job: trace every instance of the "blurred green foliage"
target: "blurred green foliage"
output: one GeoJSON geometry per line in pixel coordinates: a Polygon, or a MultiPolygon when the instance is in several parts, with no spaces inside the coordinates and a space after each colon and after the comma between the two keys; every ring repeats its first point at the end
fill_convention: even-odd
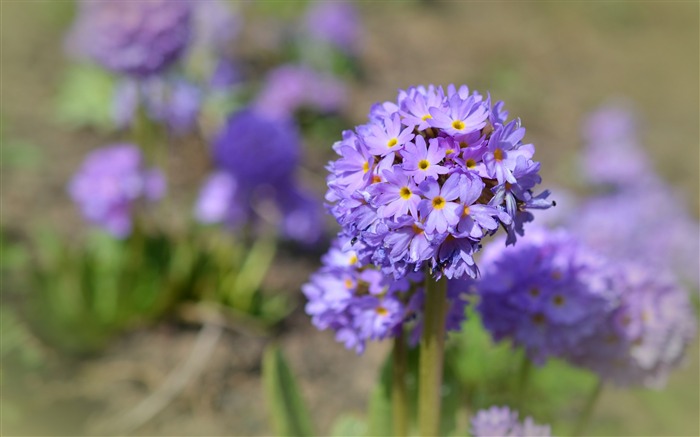
{"type": "Polygon", "coordinates": [[[85,63],[76,63],[68,66],[65,71],[62,83],[58,90],[55,100],[54,116],[57,121],[71,128],[86,127],[92,127],[105,132],[114,128],[114,122],[113,113],[114,109],[113,100],[116,87],[116,81],[108,72],[94,65],[85,63]]]}

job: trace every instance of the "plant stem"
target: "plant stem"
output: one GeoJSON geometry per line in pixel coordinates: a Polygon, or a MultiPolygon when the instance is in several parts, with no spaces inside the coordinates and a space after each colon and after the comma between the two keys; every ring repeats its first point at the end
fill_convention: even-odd
{"type": "Polygon", "coordinates": [[[447,280],[444,276],[438,281],[433,280],[428,272],[426,272],[423,330],[420,345],[419,378],[419,399],[418,410],[420,435],[424,437],[439,435],[442,378],[443,374],[444,344],[445,336],[445,317],[447,302],[446,298],[447,280]]]}
{"type": "Polygon", "coordinates": [[[518,409],[522,409],[524,404],[525,396],[530,376],[532,372],[532,361],[528,358],[527,354],[523,352],[523,359],[522,359],[519,371],[516,389],[516,404],[518,409]]]}
{"type": "Polygon", "coordinates": [[[589,422],[594,407],[601,394],[603,387],[603,383],[602,379],[598,379],[593,389],[587,398],[586,403],[573,431],[572,435],[575,437],[582,436],[589,422]]]}
{"type": "Polygon", "coordinates": [[[400,328],[400,331],[394,340],[394,347],[392,357],[393,370],[392,375],[392,402],[393,424],[393,435],[397,437],[404,437],[408,435],[408,396],[406,383],[407,363],[407,358],[406,343],[403,328],[400,328]]]}

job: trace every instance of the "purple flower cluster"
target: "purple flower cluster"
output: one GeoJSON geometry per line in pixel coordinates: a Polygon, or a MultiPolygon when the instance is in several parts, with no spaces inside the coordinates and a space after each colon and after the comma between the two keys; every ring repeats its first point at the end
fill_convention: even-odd
{"type": "Polygon", "coordinates": [[[183,134],[192,130],[196,125],[200,112],[203,96],[202,90],[196,85],[183,79],[150,78],[142,81],[130,80],[123,80],[116,89],[113,104],[113,116],[118,128],[128,128],[134,121],[141,105],[150,119],[166,125],[173,132],[177,134],[183,134]]]}
{"type": "Polygon", "coordinates": [[[139,1],[101,0],[101,1],[80,1],[78,15],[68,41],[71,50],[92,59],[111,71],[138,77],[145,77],[160,73],[179,59],[187,47],[190,40],[191,28],[191,5],[190,1],[147,0],[139,1]]]}
{"type": "MultiPolygon", "coordinates": [[[[358,353],[362,353],[368,340],[379,340],[394,336],[404,328],[410,331],[410,343],[417,343],[421,333],[421,315],[424,299],[424,290],[417,286],[424,280],[421,272],[412,273],[400,279],[387,276],[377,269],[367,264],[360,256],[362,243],[351,244],[348,238],[340,237],[334,241],[328,253],[322,258],[323,266],[301,289],[307,298],[306,311],[312,318],[312,323],[320,330],[329,329],[335,331],[337,340],[358,353]]],[[[458,330],[465,316],[466,297],[460,287],[450,287],[448,294],[450,304],[446,319],[446,330],[458,330]]]]}
{"type": "Polygon", "coordinates": [[[685,350],[694,337],[696,329],[696,323],[686,291],[676,285],[672,279],[635,264],[622,264],[616,270],[614,277],[614,287],[619,293],[619,304],[578,348],[567,355],[567,359],[576,365],[591,369],[603,379],[622,386],[633,385],[644,385],[652,387],[660,387],[664,385],[669,372],[681,362],[685,350]]]}
{"type": "Polygon", "coordinates": [[[344,105],[346,98],[346,90],[343,83],[330,76],[320,73],[309,67],[301,65],[293,65],[289,64],[274,69],[267,76],[262,89],[253,103],[253,107],[259,112],[276,118],[291,117],[297,109],[308,108],[323,113],[338,111],[344,105]]]}
{"type": "Polygon", "coordinates": [[[527,208],[549,208],[548,191],[536,196],[531,190],[540,182],[539,163],[533,160],[534,146],[522,142],[525,132],[518,119],[508,122],[502,101],[492,105],[490,100],[464,86],[443,88],[432,86],[415,87],[399,92],[398,100],[375,105],[369,114],[370,122],[343,133],[343,139],[333,146],[340,158],[329,164],[328,191],[326,196],[330,211],[351,238],[360,241],[374,264],[398,278],[429,266],[437,277],[444,275],[450,279],[465,276],[475,277],[478,270],[473,259],[483,237],[495,233],[500,224],[508,230],[508,243],[514,243],[517,234],[523,235],[523,224],[533,218],[527,208]]]}
{"type": "Polygon", "coordinates": [[[488,409],[478,411],[471,420],[471,433],[472,437],[551,437],[550,425],[539,425],[535,424],[532,418],[528,417],[522,422],[518,422],[518,412],[510,410],[507,406],[500,407],[494,406],[488,409]]]}
{"type": "Polygon", "coordinates": [[[132,231],[132,213],[137,201],[142,199],[151,202],[159,200],[165,194],[165,180],[159,170],[144,168],[141,153],[137,146],[130,144],[116,144],[92,152],[87,156],[80,169],[73,177],[68,188],[70,195],[80,208],[85,218],[115,236],[121,238],[126,237],[132,231]]]}
{"type": "Polygon", "coordinates": [[[592,335],[595,329],[616,306],[616,294],[603,259],[583,246],[565,231],[548,231],[534,227],[515,247],[506,247],[498,240],[486,247],[482,260],[483,274],[477,284],[481,300],[478,306],[484,325],[496,341],[508,338],[517,346],[522,346],[532,361],[541,364],[552,356],[561,356],[578,348],[583,340],[592,335]]]}
{"type": "Polygon", "coordinates": [[[357,11],[352,3],[343,1],[320,1],[313,2],[306,14],[304,22],[305,28],[305,32],[311,39],[336,47],[348,54],[353,55],[357,52],[361,30],[360,25],[360,20],[357,11]]]}
{"type": "Polygon", "coordinates": [[[309,244],[313,243],[320,237],[322,230],[321,212],[311,194],[299,187],[293,176],[300,159],[300,138],[297,130],[290,121],[272,119],[261,115],[249,109],[245,109],[231,116],[213,141],[213,157],[217,169],[206,182],[200,194],[195,213],[198,220],[204,223],[225,223],[233,228],[250,222],[260,215],[269,221],[277,221],[282,231],[287,237],[309,244]]]}

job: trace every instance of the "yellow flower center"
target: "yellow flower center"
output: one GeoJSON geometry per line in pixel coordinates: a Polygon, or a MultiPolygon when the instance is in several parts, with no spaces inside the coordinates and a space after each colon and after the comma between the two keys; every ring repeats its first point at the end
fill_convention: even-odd
{"type": "Polygon", "coordinates": [[[418,165],[419,169],[424,170],[428,169],[429,165],[430,167],[430,163],[428,160],[422,159],[424,160],[419,161],[418,165]]]}
{"type": "Polygon", "coordinates": [[[454,149],[447,149],[446,154],[446,155],[450,155],[454,153],[454,149]]]}
{"type": "Polygon", "coordinates": [[[400,197],[406,200],[410,199],[410,198],[412,194],[411,190],[407,187],[402,187],[400,190],[400,197]]]}
{"type": "Polygon", "coordinates": [[[349,265],[353,265],[357,263],[358,262],[358,258],[357,256],[353,254],[350,258],[349,261],[349,265]]]}
{"type": "Polygon", "coordinates": [[[452,127],[457,130],[461,130],[464,129],[465,125],[464,125],[463,121],[459,120],[454,120],[452,123],[452,127]]]}
{"type": "Polygon", "coordinates": [[[412,228],[415,234],[418,235],[422,234],[424,231],[423,229],[418,226],[414,223],[412,226],[412,228]]]}
{"type": "Polygon", "coordinates": [[[388,310],[385,308],[381,306],[378,306],[375,311],[376,311],[377,314],[381,316],[385,316],[388,315],[388,310]]]}
{"type": "Polygon", "coordinates": [[[428,119],[432,119],[432,116],[429,114],[427,114],[423,116],[420,118],[424,121],[428,119]]]}
{"type": "Polygon", "coordinates": [[[345,279],[344,284],[347,289],[349,289],[353,288],[354,284],[352,280],[350,279],[345,279]]]}
{"type": "Polygon", "coordinates": [[[473,159],[471,158],[466,161],[466,163],[467,167],[471,169],[476,167],[476,161],[473,159]]]}
{"type": "Polygon", "coordinates": [[[444,198],[440,196],[436,196],[436,197],[432,199],[432,205],[434,209],[439,210],[443,209],[446,203],[445,199],[444,198]]]}
{"type": "Polygon", "coordinates": [[[559,307],[565,304],[565,299],[564,297],[560,295],[556,295],[555,297],[554,295],[553,301],[554,305],[559,307]]]}
{"type": "Polygon", "coordinates": [[[502,161],[503,157],[503,153],[502,149],[498,148],[494,151],[494,159],[497,161],[502,161]]]}
{"type": "Polygon", "coordinates": [[[465,205],[463,211],[463,215],[465,216],[469,215],[470,211],[469,206],[465,205]]]}
{"type": "Polygon", "coordinates": [[[541,313],[537,313],[532,316],[532,322],[536,325],[542,325],[544,324],[546,320],[543,314],[541,313]]]}
{"type": "Polygon", "coordinates": [[[468,143],[464,141],[460,141],[459,144],[460,148],[464,148],[469,147],[469,144],[468,143]]]}
{"type": "Polygon", "coordinates": [[[372,183],[378,183],[382,181],[380,176],[378,175],[374,175],[372,178],[372,183]]]}
{"type": "Polygon", "coordinates": [[[398,142],[397,138],[391,138],[387,143],[387,147],[389,147],[390,148],[395,146],[398,142]]]}
{"type": "Polygon", "coordinates": [[[363,165],[363,173],[367,173],[368,172],[370,167],[369,162],[364,162],[363,165]]]}
{"type": "Polygon", "coordinates": [[[534,287],[531,290],[530,288],[529,294],[534,298],[538,297],[540,295],[540,291],[538,288],[534,287]]]}

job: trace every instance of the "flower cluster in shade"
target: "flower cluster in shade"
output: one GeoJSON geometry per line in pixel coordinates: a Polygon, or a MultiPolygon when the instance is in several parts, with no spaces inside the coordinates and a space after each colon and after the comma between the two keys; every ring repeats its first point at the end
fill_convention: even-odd
{"type": "Polygon", "coordinates": [[[122,81],[116,88],[113,103],[113,117],[116,124],[119,128],[128,128],[134,123],[138,123],[137,119],[139,108],[144,110],[149,119],[167,126],[174,134],[183,134],[193,130],[196,125],[200,112],[203,96],[203,91],[198,85],[181,78],[155,77],[139,81],[127,79],[122,81]]]}
{"type": "Polygon", "coordinates": [[[621,386],[640,385],[659,388],[663,386],[670,371],[681,363],[685,351],[695,336],[696,322],[687,292],[676,284],[672,278],[661,275],[643,266],[625,263],[617,268],[613,278],[613,286],[619,294],[619,302],[615,309],[577,349],[570,351],[566,358],[574,364],[594,371],[604,380],[621,386]]]}
{"type": "Polygon", "coordinates": [[[481,301],[478,306],[484,325],[496,341],[511,339],[514,344],[523,347],[530,359],[539,365],[551,357],[559,357],[578,347],[614,309],[617,303],[616,294],[604,261],[598,254],[589,250],[566,231],[549,231],[534,227],[514,247],[505,247],[500,238],[487,246],[481,259],[482,275],[477,284],[481,301]]]}
{"type": "Polygon", "coordinates": [[[700,262],[700,223],[687,209],[682,195],[668,185],[654,170],[648,157],[638,139],[638,123],[634,113],[627,107],[616,104],[607,104],[591,114],[585,125],[584,133],[585,145],[582,156],[584,170],[588,180],[597,187],[606,188],[602,192],[582,202],[577,208],[573,208],[564,224],[576,232],[587,244],[611,258],[628,260],[645,264],[677,275],[686,283],[696,288],[700,287],[700,278],[697,273],[700,262]]]}
{"type": "Polygon", "coordinates": [[[347,90],[342,82],[328,75],[316,71],[308,66],[288,64],[276,68],[268,73],[263,86],[252,105],[259,112],[274,117],[281,118],[293,116],[296,111],[303,108],[308,108],[320,113],[336,112],[345,104],[347,90]]]}
{"type": "Polygon", "coordinates": [[[358,50],[361,28],[359,15],[355,7],[350,1],[320,1],[312,2],[304,18],[304,34],[311,39],[338,49],[349,55],[355,55],[358,50]]]}
{"type": "Polygon", "coordinates": [[[487,409],[480,410],[471,418],[471,437],[551,437],[551,429],[549,425],[537,425],[529,415],[522,423],[518,419],[518,412],[512,410],[505,406],[501,407],[493,406],[487,409]]]}
{"type": "Polygon", "coordinates": [[[492,105],[491,99],[469,90],[466,86],[431,87],[416,86],[399,92],[397,101],[377,104],[370,111],[369,122],[343,134],[343,139],[332,146],[340,157],[329,164],[328,191],[326,195],[329,210],[343,228],[343,232],[361,243],[373,263],[396,278],[430,267],[437,278],[444,274],[447,278],[475,277],[478,271],[472,255],[479,250],[482,238],[495,233],[500,225],[508,230],[508,243],[514,243],[525,222],[532,220],[531,208],[549,208],[548,191],[536,195],[532,192],[541,179],[539,175],[540,164],[533,160],[534,145],[522,143],[525,131],[518,120],[507,121],[502,101],[492,105]]]}
{"type": "Polygon", "coordinates": [[[118,238],[128,237],[132,229],[132,215],[139,202],[154,202],[160,199],[165,193],[166,186],[164,177],[159,170],[145,168],[140,149],[132,144],[116,144],[92,151],[85,159],[82,165],[69,184],[68,191],[74,202],[78,205],[86,219],[118,238]]]}
{"type": "Polygon", "coordinates": [[[213,159],[216,169],[203,185],[195,210],[196,218],[203,223],[223,223],[234,228],[255,222],[262,218],[278,224],[283,235],[300,242],[311,244],[319,239],[323,229],[321,211],[313,195],[297,183],[294,174],[301,158],[301,141],[297,128],[290,121],[273,119],[262,115],[250,109],[244,109],[231,115],[213,141],[213,159]]]}
{"type": "MultiPolygon", "coordinates": [[[[424,291],[421,285],[424,275],[420,272],[412,273],[400,279],[385,275],[362,257],[362,243],[352,244],[350,238],[341,236],[334,241],[328,253],[322,257],[323,267],[301,288],[307,299],[306,311],[312,318],[312,323],[320,330],[331,330],[335,332],[336,340],[344,344],[346,348],[362,353],[365,349],[367,341],[380,340],[393,337],[406,328],[409,333],[409,344],[417,344],[421,334],[424,291]]],[[[448,331],[458,330],[465,317],[465,309],[467,302],[467,290],[460,284],[454,283],[447,289],[449,303],[445,326],[448,331]]]]}
{"type": "Polygon", "coordinates": [[[118,73],[141,78],[161,73],[179,59],[186,50],[191,38],[192,29],[192,4],[188,1],[150,0],[144,1],[103,0],[99,1],[82,0],[79,4],[78,13],[68,40],[69,49],[78,55],[90,58],[110,70],[118,73]]]}
{"type": "Polygon", "coordinates": [[[644,265],[608,258],[589,248],[567,231],[550,231],[531,229],[515,247],[503,247],[498,240],[486,248],[482,261],[483,275],[477,283],[480,302],[478,306],[484,325],[496,341],[507,339],[522,347],[534,362],[540,364],[550,357],[562,358],[577,366],[591,369],[604,379],[619,385],[640,384],[651,386],[662,384],[670,370],[679,364],[696,330],[694,315],[686,291],[658,271],[644,265]]]}

